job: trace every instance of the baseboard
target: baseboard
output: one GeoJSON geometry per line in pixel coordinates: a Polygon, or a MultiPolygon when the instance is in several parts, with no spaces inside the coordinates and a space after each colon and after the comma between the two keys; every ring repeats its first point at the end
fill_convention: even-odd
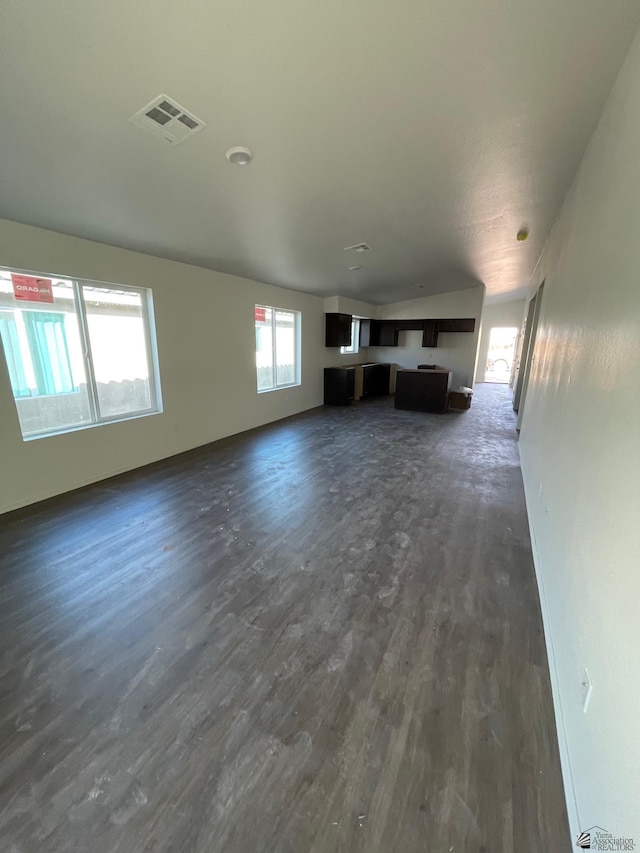
{"type": "Polygon", "coordinates": [[[221,446],[246,437],[253,433],[259,433],[288,421],[311,415],[316,411],[323,408],[323,404],[315,404],[292,414],[283,416],[256,426],[193,446],[167,455],[163,455],[142,464],[132,466],[126,465],[104,472],[98,476],[82,479],[72,486],[66,487],[54,493],[48,493],[30,498],[24,501],[0,507],[0,518],[4,519],[10,514],[25,511],[29,512],[41,504],[45,504],[120,477],[125,475],[152,469],[175,460],[179,457],[187,457],[206,450],[214,445],[221,446]]]}
{"type": "Polygon", "coordinates": [[[537,583],[550,676],[556,728],[565,796],[572,845],[581,830],[576,793],[566,733],[555,650],[543,574],[534,525],[532,519],[531,505],[522,455],[518,446],[522,474],[535,573],[537,583]]]}

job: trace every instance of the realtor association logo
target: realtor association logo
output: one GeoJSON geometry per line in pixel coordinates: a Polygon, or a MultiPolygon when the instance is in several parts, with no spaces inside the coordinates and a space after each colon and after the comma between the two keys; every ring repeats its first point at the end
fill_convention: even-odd
{"type": "Polygon", "coordinates": [[[578,835],[576,846],[581,849],[597,850],[604,851],[631,851],[635,850],[635,843],[632,838],[618,837],[614,837],[612,833],[596,825],[578,835]]]}

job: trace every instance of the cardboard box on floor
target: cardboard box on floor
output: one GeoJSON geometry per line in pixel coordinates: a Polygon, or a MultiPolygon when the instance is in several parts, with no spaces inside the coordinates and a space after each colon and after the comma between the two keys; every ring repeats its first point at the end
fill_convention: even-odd
{"type": "Polygon", "coordinates": [[[471,405],[472,393],[457,391],[451,391],[449,394],[449,409],[465,410],[469,409],[471,405]]]}

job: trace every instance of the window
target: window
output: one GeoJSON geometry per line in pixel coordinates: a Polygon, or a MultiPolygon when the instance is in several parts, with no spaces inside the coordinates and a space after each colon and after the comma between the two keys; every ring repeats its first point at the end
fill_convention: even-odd
{"type": "Polygon", "coordinates": [[[266,306],[255,305],[255,313],[257,389],[260,392],[300,384],[299,371],[300,313],[266,306]]]}
{"type": "Polygon", "coordinates": [[[360,319],[353,317],[351,327],[351,345],[341,347],[340,350],[341,354],[356,354],[359,350],[360,319]]]}
{"type": "Polygon", "coordinates": [[[27,439],[125,418],[159,412],[159,390],[156,377],[155,356],[150,324],[151,296],[150,290],[0,270],[0,336],[23,437],[27,439]]]}

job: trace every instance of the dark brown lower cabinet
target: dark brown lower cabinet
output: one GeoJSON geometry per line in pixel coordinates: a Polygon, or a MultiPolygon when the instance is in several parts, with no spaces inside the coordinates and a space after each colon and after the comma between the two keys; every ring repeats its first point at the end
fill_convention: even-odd
{"type": "Polygon", "coordinates": [[[354,398],[361,399],[390,395],[390,364],[369,363],[369,364],[328,368],[324,368],[324,404],[329,405],[348,405],[354,398]]]}
{"type": "Polygon", "coordinates": [[[363,373],[362,398],[367,398],[388,395],[390,384],[390,364],[379,364],[366,364],[362,366],[363,373]]]}
{"type": "Polygon", "coordinates": [[[324,368],[324,405],[347,405],[354,399],[355,375],[355,367],[324,368]]]}
{"type": "Polygon", "coordinates": [[[398,369],[396,379],[395,408],[437,413],[444,413],[448,411],[448,396],[452,380],[452,372],[445,370],[426,370],[398,369]]]}

